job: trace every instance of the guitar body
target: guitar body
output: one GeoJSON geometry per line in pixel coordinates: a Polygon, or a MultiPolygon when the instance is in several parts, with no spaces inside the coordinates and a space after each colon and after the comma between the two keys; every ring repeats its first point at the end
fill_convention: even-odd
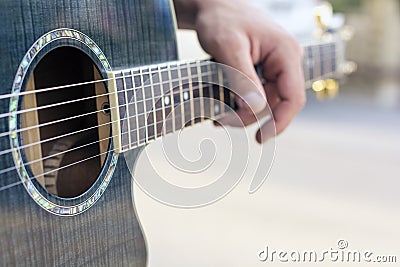
{"type": "MultiPolygon", "coordinates": [[[[112,155],[113,145],[111,140],[107,146],[110,152],[105,154],[102,167],[96,176],[92,186],[73,197],[58,197],[41,188],[36,179],[31,180],[37,189],[47,200],[61,206],[70,206],[77,205],[97,192],[96,187],[107,175],[111,177],[106,189],[90,208],[75,214],[55,214],[38,205],[26,188],[27,184],[21,183],[21,171],[15,169],[16,160],[8,134],[3,134],[0,138],[0,149],[7,152],[0,155],[0,166],[3,171],[0,175],[0,266],[146,266],[146,245],[133,203],[132,179],[122,155],[112,155]]],[[[175,60],[177,56],[175,34],[174,18],[170,0],[62,0],[46,1],[40,0],[28,1],[2,0],[0,4],[0,95],[11,94],[18,68],[32,45],[42,36],[56,29],[69,28],[83,33],[96,43],[106,57],[112,70],[175,60]]],[[[96,63],[98,61],[92,54],[87,45],[66,38],[59,39],[44,47],[30,63],[27,72],[29,76],[44,56],[58,50],[63,61],[51,66],[60,66],[61,71],[74,73],[80,67],[75,67],[75,56],[62,57],[61,47],[71,47],[82,52],[96,63]]],[[[37,74],[37,87],[46,88],[46,80],[53,77],[52,67],[46,71],[37,74]]],[[[83,179],[90,171],[92,165],[88,164],[80,171],[64,174],[73,179],[83,179]]],[[[10,132],[10,116],[2,116],[0,120],[0,133],[10,132]]],[[[1,98],[0,103],[0,114],[10,113],[10,98],[1,98]]],[[[107,70],[102,69],[100,62],[97,66],[104,79],[107,70]]],[[[24,162],[29,162],[28,155],[21,151],[21,157],[24,162]]],[[[21,93],[27,88],[29,82],[27,78],[23,82],[21,93]]],[[[23,136],[17,133],[20,146],[24,144],[23,136]]],[[[32,177],[33,169],[26,165],[26,172],[32,177]]],[[[23,97],[19,97],[18,110],[22,108],[23,97]]],[[[18,116],[18,128],[23,128],[22,119],[18,116]]],[[[134,152],[139,155],[141,148],[137,148],[134,152]]],[[[62,94],[69,94],[66,88],[62,94]]]]}

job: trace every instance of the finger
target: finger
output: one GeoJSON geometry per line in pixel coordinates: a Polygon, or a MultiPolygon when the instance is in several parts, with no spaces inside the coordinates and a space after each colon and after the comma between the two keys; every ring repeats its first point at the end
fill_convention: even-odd
{"type": "Polygon", "coordinates": [[[237,36],[235,37],[231,37],[226,41],[222,47],[214,48],[213,55],[219,63],[225,64],[231,67],[223,67],[224,74],[228,77],[230,90],[231,90],[243,100],[243,102],[238,101],[239,109],[250,109],[253,113],[257,113],[263,110],[266,105],[266,99],[263,87],[254,67],[254,63],[252,59],[248,38],[237,36]]]}
{"type": "MultiPolygon", "coordinates": [[[[275,52],[265,64],[264,68],[268,68],[270,72],[263,74],[270,79],[272,91],[276,91],[279,97],[280,101],[272,110],[276,129],[276,134],[280,134],[290,123],[295,116],[301,109],[305,103],[304,78],[301,65],[301,53],[292,49],[285,48],[275,52]],[[292,51],[288,53],[284,51],[292,51]]],[[[271,138],[271,125],[268,123],[262,126],[257,137],[258,142],[264,142],[270,138],[271,138]]]]}

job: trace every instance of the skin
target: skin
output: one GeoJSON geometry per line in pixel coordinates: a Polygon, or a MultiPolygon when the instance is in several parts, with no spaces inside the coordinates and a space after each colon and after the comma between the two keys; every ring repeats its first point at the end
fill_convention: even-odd
{"type": "Polygon", "coordinates": [[[270,113],[267,105],[267,101],[272,111],[274,121],[268,121],[258,130],[256,138],[259,143],[265,142],[276,134],[283,132],[304,105],[306,101],[304,86],[304,76],[302,70],[303,51],[298,42],[288,33],[269,19],[267,15],[246,0],[174,0],[179,28],[195,30],[203,49],[221,63],[231,66],[246,75],[254,83],[253,87],[243,81],[243,89],[240,93],[243,99],[236,99],[239,107],[238,114],[242,122],[235,120],[235,116],[228,116],[219,121],[223,125],[237,126],[253,124],[257,117],[270,113]],[[254,68],[255,64],[262,64],[264,83],[260,81],[254,68]]]}

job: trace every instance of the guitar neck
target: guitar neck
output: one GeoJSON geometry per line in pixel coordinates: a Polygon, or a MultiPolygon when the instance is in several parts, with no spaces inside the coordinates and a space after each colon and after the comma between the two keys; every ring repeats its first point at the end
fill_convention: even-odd
{"type": "MultiPolygon", "coordinates": [[[[167,134],[175,132],[208,119],[216,119],[231,111],[236,109],[235,94],[228,90],[229,84],[220,66],[209,60],[189,62],[185,61],[167,63],[111,72],[109,89],[111,93],[110,102],[113,125],[114,146],[117,154],[146,144],[167,134]]],[[[304,59],[303,66],[307,89],[311,87],[312,83],[317,80],[335,75],[337,68],[337,44],[333,42],[313,44],[304,46],[304,59]]]]}

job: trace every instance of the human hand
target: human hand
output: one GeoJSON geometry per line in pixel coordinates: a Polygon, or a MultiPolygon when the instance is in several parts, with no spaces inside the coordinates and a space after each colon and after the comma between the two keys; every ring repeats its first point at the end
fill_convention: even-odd
{"type": "Polygon", "coordinates": [[[230,66],[245,74],[255,85],[250,87],[246,82],[246,88],[242,88],[240,94],[243,99],[237,99],[239,109],[237,113],[241,121],[234,120],[235,116],[228,116],[220,121],[221,124],[234,126],[247,125],[255,122],[256,118],[266,113],[268,103],[272,111],[274,121],[267,121],[259,130],[256,137],[258,142],[264,142],[276,134],[280,134],[288,125],[305,104],[304,76],[302,69],[302,61],[303,55],[301,47],[293,37],[269,19],[265,13],[243,0],[175,0],[175,4],[178,14],[178,21],[180,26],[196,30],[203,49],[215,58],[219,62],[230,66]],[[254,68],[255,64],[261,64],[263,68],[263,77],[265,82],[262,84],[254,68]],[[186,12],[181,16],[181,12],[186,12]]]}

